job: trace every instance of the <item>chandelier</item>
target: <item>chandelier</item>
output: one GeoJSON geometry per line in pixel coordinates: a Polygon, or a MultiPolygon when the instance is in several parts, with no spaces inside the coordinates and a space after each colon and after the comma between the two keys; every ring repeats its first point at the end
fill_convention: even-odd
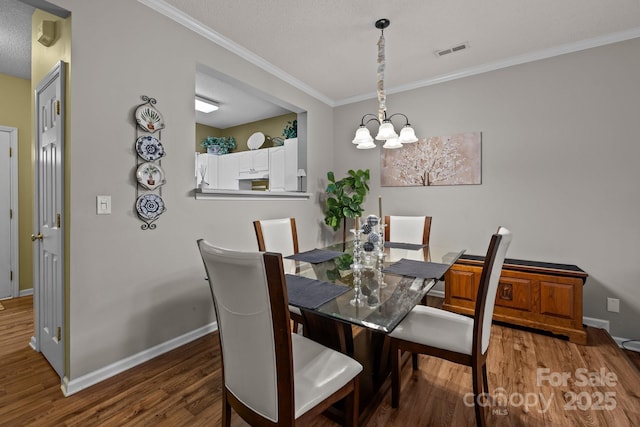
{"type": "Polygon", "coordinates": [[[384,88],[385,50],[384,29],[389,26],[391,20],[385,19],[378,19],[374,26],[382,31],[378,42],[377,75],[377,95],[379,106],[377,115],[373,114],[366,114],[362,117],[360,125],[355,134],[355,137],[352,142],[357,145],[357,149],[368,149],[375,148],[376,145],[366,125],[371,122],[377,122],[379,126],[375,140],[384,141],[383,148],[390,149],[401,148],[403,143],[414,143],[418,140],[413,129],[409,123],[407,116],[401,113],[397,113],[387,116],[386,105],[386,96],[384,88]],[[391,121],[392,117],[401,116],[405,118],[405,123],[399,134],[397,134],[391,121]]]}

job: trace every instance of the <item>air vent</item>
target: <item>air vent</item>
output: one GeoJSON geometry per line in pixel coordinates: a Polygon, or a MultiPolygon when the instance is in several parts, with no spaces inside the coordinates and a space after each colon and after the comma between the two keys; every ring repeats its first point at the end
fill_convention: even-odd
{"type": "Polygon", "coordinates": [[[437,57],[441,57],[446,55],[464,50],[469,48],[469,46],[468,42],[463,42],[465,43],[461,43],[449,48],[436,51],[435,54],[437,57]]]}

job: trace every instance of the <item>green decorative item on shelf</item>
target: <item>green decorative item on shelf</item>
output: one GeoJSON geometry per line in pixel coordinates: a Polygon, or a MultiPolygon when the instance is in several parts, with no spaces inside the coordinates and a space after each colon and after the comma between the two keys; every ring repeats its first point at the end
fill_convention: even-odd
{"type": "Polygon", "coordinates": [[[326,202],[325,223],[335,231],[339,228],[341,221],[343,224],[343,242],[346,241],[346,221],[341,220],[361,216],[364,210],[362,205],[369,189],[368,183],[370,176],[369,169],[356,171],[352,170],[348,170],[348,176],[337,181],[336,180],[333,172],[328,172],[327,176],[329,183],[326,189],[327,197],[326,202]]]}
{"type": "Polygon", "coordinates": [[[286,139],[296,138],[297,136],[297,120],[292,120],[294,121],[288,121],[283,131],[282,136],[286,139]]]}
{"type": "Polygon", "coordinates": [[[216,137],[208,136],[201,142],[201,146],[206,148],[209,153],[219,155],[227,154],[231,151],[237,147],[236,142],[234,137],[216,137]]]}

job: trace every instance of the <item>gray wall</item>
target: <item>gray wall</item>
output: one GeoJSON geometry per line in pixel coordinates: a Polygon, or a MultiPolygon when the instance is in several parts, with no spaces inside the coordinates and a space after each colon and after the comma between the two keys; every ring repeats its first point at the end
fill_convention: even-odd
{"type": "Polygon", "coordinates": [[[331,144],[327,143],[325,129],[332,129],[332,109],[139,3],[126,0],[103,2],[59,1],[59,5],[72,11],[71,109],[71,183],[70,282],[69,286],[70,342],[68,378],[72,380],[214,321],[211,299],[195,240],[201,237],[221,246],[257,251],[252,221],[256,219],[294,216],[298,219],[301,248],[312,249],[317,243],[323,213],[314,198],[302,201],[225,201],[195,200],[193,193],[195,118],[193,103],[196,63],[200,63],[254,86],[308,112],[308,183],[310,192],[320,191],[317,177],[325,175],[333,160],[331,144]],[[167,182],[162,189],[167,208],[154,231],[143,231],[133,209],[136,195],[134,142],[136,135],[133,114],[142,94],[154,97],[166,123],[161,139],[168,155],[162,160],[167,182]],[[96,195],[112,195],[112,214],[96,216],[96,195]]]}
{"type": "MultiPolygon", "coordinates": [[[[418,135],[424,137],[466,131],[482,131],[482,185],[472,186],[380,188],[380,149],[359,151],[350,142],[362,114],[377,111],[376,99],[334,109],[334,170],[340,174],[351,168],[371,168],[373,189],[366,205],[372,213],[377,211],[377,194],[382,195],[384,213],[433,215],[432,243],[467,248],[467,253],[484,254],[491,233],[500,225],[508,226],[515,235],[508,257],[579,265],[590,275],[584,288],[584,316],[610,320],[612,335],[637,339],[640,320],[640,264],[638,260],[640,241],[640,200],[638,186],[640,182],[640,39],[628,41],[500,70],[403,93],[388,95],[388,113],[402,112],[408,115],[418,135]],[[621,298],[620,314],[606,312],[606,297],[621,298]]],[[[372,88],[375,83],[372,69],[372,88]]]]}

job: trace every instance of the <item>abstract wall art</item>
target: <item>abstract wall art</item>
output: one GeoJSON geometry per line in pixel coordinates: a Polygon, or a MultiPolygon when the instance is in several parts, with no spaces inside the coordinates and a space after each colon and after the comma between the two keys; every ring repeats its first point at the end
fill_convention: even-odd
{"type": "Polygon", "coordinates": [[[441,136],[434,136],[421,139],[417,143],[404,144],[402,148],[391,150],[382,150],[381,163],[381,186],[436,186],[481,184],[481,132],[467,132],[441,136]]]}

